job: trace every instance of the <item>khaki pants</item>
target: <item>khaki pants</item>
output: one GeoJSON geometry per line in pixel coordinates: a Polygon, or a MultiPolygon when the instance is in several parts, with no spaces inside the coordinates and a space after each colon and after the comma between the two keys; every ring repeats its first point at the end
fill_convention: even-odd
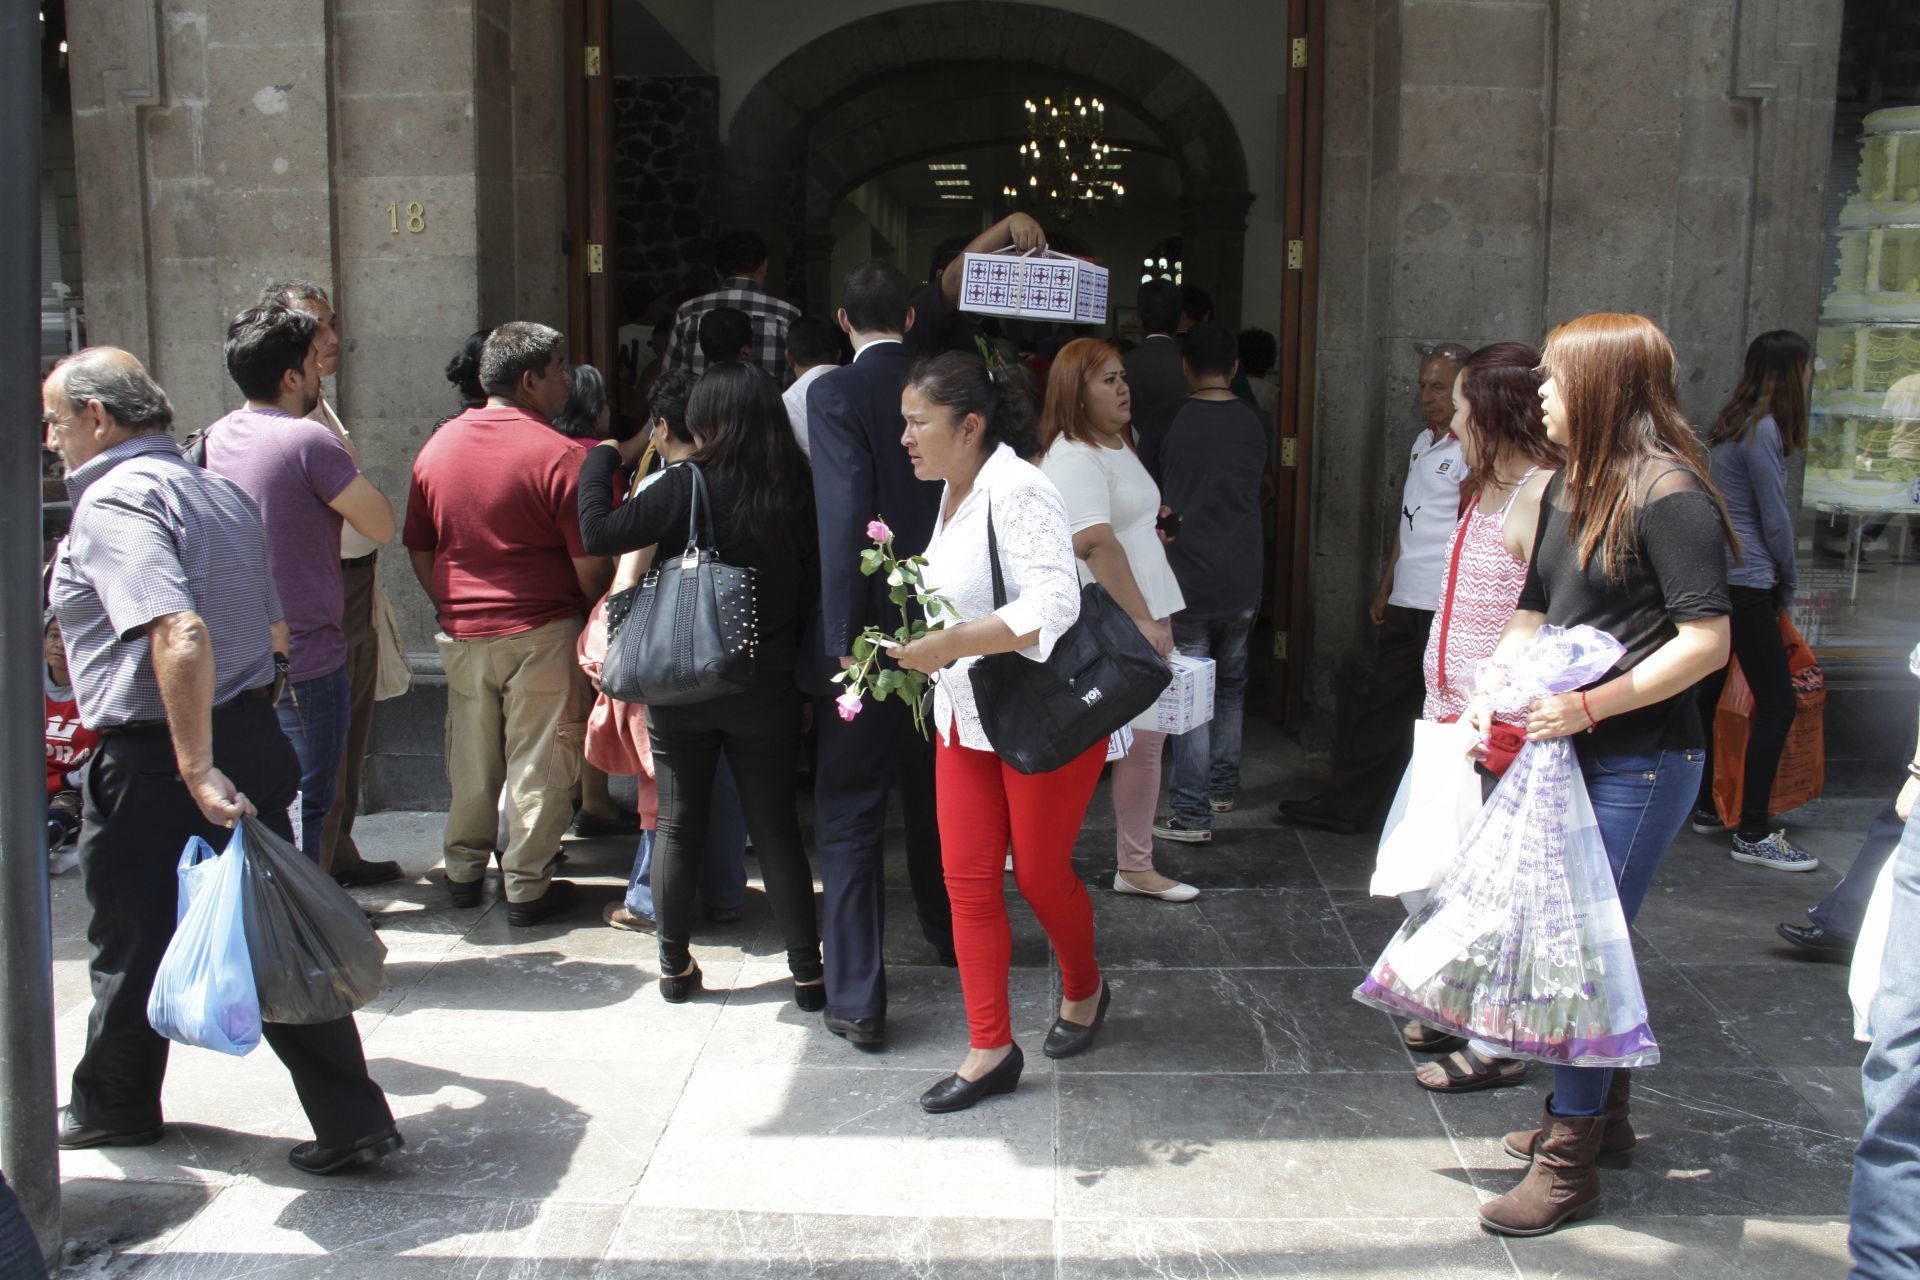
{"type": "Polygon", "coordinates": [[[347,642],[346,670],[350,681],[350,718],[337,775],[334,800],[322,827],[320,866],[331,874],[353,869],[363,860],[351,833],[360,800],[362,773],[374,712],[378,665],[378,642],[373,623],[373,597],[376,573],[372,560],[364,564],[343,565],[343,626],[347,642]]]}
{"type": "Polygon", "coordinates": [[[445,752],[452,795],[443,844],[447,879],[470,884],[483,876],[494,848],[502,786],[507,792],[508,845],[501,857],[507,900],[525,903],[543,897],[550,877],[550,862],[572,817],[572,793],[578,779],[591,692],[575,656],[582,620],[570,616],[512,636],[460,641],[441,638],[438,643],[449,690],[445,752]]]}

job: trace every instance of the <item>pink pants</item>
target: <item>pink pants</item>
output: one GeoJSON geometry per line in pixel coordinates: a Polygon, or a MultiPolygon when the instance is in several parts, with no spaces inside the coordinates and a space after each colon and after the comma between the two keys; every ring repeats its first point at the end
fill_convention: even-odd
{"type": "Polygon", "coordinates": [[[1116,826],[1116,855],[1118,870],[1126,872],[1153,871],[1152,827],[1161,788],[1161,762],[1166,733],[1136,729],[1127,755],[1113,764],[1111,770],[1112,805],[1116,826]]]}

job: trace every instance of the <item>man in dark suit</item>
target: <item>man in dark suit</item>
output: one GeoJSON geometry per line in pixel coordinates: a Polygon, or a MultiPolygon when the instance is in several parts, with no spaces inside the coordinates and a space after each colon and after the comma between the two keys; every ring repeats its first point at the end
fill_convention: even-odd
{"type": "MultiPolygon", "coordinates": [[[[858,556],[870,544],[867,523],[879,517],[893,530],[895,551],[903,557],[922,553],[931,538],[941,486],[915,477],[902,443],[901,393],[912,359],[901,342],[912,321],[906,278],[892,264],[876,260],[857,267],[846,278],[838,321],[853,341],[855,360],[820,377],[808,390],[807,407],[821,553],[821,640],[828,670],[849,664],[854,640],[870,625],[892,630],[900,624],[882,578],[861,575],[858,556]]],[[[896,699],[867,704],[855,720],[843,721],[824,697],[817,706],[816,846],[824,887],[824,936],[829,1029],[858,1046],[877,1049],[885,1038],[886,988],[882,950],[885,917],[884,840],[889,788],[896,780],[901,787],[909,874],[922,930],[944,964],[953,962],[951,913],[942,870],[934,804],[932,746],[914,730],[910,709],[896,699]]]]}
{"type": "Polygon", "coordinates": [[[1142,284],[1136,295],[1136,307],[1146,336],[1123,359],[1132,400],[1133,424],[1137,450],[1142,462],[1156,481],[1160,480],[1160,446],[1174,414],[1186,401],[1187,387],[1179,342],[1174,334],[1182,328],[1182,287],[1162,278],[1142,284]]]}

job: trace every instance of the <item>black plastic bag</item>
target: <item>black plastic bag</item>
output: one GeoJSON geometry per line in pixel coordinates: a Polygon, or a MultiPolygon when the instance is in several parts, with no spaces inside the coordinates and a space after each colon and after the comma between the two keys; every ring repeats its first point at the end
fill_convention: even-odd
{"type": "Polygon", "coordinates": [[[386,949],[357,904],[333,879],[253,815],[240,818],[247,852],[242,893],[245,926],[262,1021],[299,1025],[321,1023],[347,1016],[373,999],[382,988],[386,949]]]}

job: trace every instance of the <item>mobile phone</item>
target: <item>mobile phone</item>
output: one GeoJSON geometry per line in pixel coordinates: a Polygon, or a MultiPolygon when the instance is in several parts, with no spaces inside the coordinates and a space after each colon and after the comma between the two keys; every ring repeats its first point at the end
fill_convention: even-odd
{"type": "Polygon", "coordinates": [[[1158,517],[1155,527],[1169,538],[1174,538],[1178,536],[1180,530],[1182,517],[1178,511],[1170,511],[1158,517]]]}

